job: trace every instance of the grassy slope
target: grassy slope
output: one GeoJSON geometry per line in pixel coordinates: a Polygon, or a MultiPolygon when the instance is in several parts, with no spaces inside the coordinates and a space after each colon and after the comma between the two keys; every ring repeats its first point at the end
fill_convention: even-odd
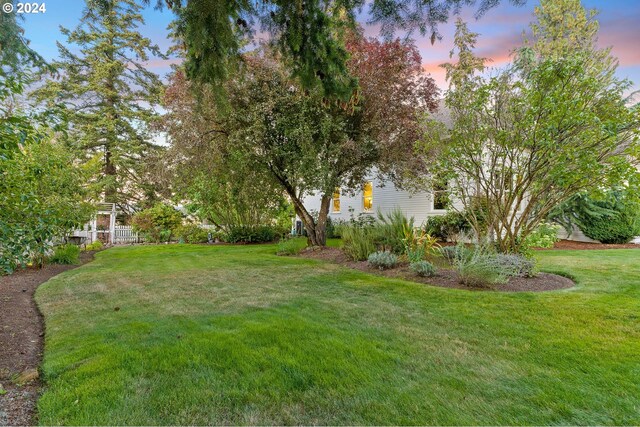
{"type": "Polygon", "coordinates": [[[56,277],[38,289],[37,300],[46,318],[46,350],[43,371],[49,386],[38,404],[42,424],[315,424],[640,424],[640,250],[541,252],[543,269],[571,272],[581,283],[576,289],[546,293],[501,294],[444,289],[373,276],[316,261],[272,256],[274,246],[170,246],[121,247],[99,253],[95,262],[56,277]]]}

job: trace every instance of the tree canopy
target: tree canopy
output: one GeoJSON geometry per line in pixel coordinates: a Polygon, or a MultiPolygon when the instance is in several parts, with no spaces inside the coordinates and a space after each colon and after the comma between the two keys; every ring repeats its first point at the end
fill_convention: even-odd
{"type": "MultiPolygon", "coordinates": [[[[158,0],[157,5],[167,4],[178,16],[177,33],[183,42],[187,56],[186,70],[189,77],[221,87],[222,83],[236,72],[242,63],[242,53],[247,46],[255,43],[260,30],[270,33],[272,43],[289,63],[292,74],[298,78],[306,89],[315,86],[320,87],[326,96],[336,96],[344,100],[350,99],[357,87],[357,81],[347,68],[348,54],[343,37],[347,29],[357,28],[356,15],[362,12],[366,4],[365,0],[240,0],[236,1],[216,0],[158,0]]],[[[423,35],[430,33],[432,42],[441,37],[437,25],[447,22],[450,14],[459,12],[463,6],[477,6],[476,17],[480,16],[498,4],[500,0],[375,0],[369,3],[370,24],[380,24],[382,33],[390,41],[396,32],[419,32],[423,35]]],[[[527,0],[510,0],[511,4],[522,5],[527,0]]]]}
{"type": "Polygon", "coordinates": [[[435,158],[440,170],[450,181],[457,196],[470,208],[480,205],[489,230],[481,230],[479,222],[474,220],[478,233],[492,236],[502,251],[518,251],[523,240],[546,216],[556,206],[580,191],[602,185],[618,185],[637,172],[629,160],[637,161],[640,112],[628,106],[624,94],[631,84],[614,76],[617,62],[607,49],[598,49],[596,45],[597,25],[593,13],[585,11],[578,0],[542,0],[536,11],[536,22],[532,23],[533,39],[518,50],[513,64],[486,77],[477,73],[484,70],[484,61],[474,56],[473,49],[477,36],[462,22],[458,21],[455,41],[458,62],[445,65],[450,85],[444,101],[451,112],[453,125],[450,130],[432,122],[423,148],[435,158]]]}

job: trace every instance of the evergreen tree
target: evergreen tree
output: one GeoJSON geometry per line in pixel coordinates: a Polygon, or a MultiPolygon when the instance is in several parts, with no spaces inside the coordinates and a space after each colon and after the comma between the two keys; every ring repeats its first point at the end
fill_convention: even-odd
{"type": "Polygon", "coordinates": [[[61,78],[49,81],[34,93],[36,99],[45,101],[49,105],[58,104],[63,110],[69,129],[63,139],[84,158],[100,156],[103,164],[99,178],[105,202],[115,202],[122,206],[132,202],[140,202],[149,191],[144,187],[145,159],[160,148],[151,143],[149,124],[156,115],[152,107],[159,102],[162,87],[158,76],[143,67],[151,55],[162,56],[159,49],[137,31],[138,26],[144,24],[140,6],[133,0],[87,0],[78,28],[72,30],[61,28],[62,33],[67,37],[67,46],[58,43],[60,58],[52,64],[58,71],[61,78]]]}

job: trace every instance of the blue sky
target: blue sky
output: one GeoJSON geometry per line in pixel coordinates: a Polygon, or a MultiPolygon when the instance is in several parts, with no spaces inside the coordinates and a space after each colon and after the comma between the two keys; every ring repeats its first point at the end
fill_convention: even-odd
{"type": "MultiPolygon", "coordinates": [[[[618,76],[622,78],[628,78],[634,82],[634,89],[640,89],[640,0],[582,0],[585,7],[599,9],[600,32],[599,41],[601,46],[612,46],[612,52],[620,61],[618,76]]],[[[499,6],[491,10],[477,22],[471,18],[473,9],[463,9],[462,17],[467,19],[472,30],[481,34],[478,45],[478,54],[492,59],[495,66],[504,65],[509,59],[509,52],[520,43],[522,31],[527,29],[532,17],[533,10],[538,1],[529,0],[524,7],[516,7],[503,0],[499,6]]],[[[46,58],[52,59],[57,56],[56,41],[64,41],[59,29],[60,24],[71,29],[77,25],[84,3],[80,0],[47,0],[46,4],[47,10],[45,14],[25,15],[24,25],[27,38],[31,40],[31,46],[46,58]]],[[[425,38],[415,37],[421,52],[425,69],[431,73],[440,87],[445,89],[444,73],[437,65],[448,61],[448,54],[452,47],[454,22],[451,18],[449,23],[441,26],[440,30],[444,37],[433,45],[425,38]]],[[[165,51],[171,43],[167,38],[167,26],[174,16],[168,10],[158,11],[151,6],[143,10],[146,24],[139,30],[165,51]]],[[[148,66],[162,76],[170,70],[169,62],[162,60],[153,60],[148,66]]],[[[377,28],[364,26],[368,35],[377,35],[377,28]]]]}

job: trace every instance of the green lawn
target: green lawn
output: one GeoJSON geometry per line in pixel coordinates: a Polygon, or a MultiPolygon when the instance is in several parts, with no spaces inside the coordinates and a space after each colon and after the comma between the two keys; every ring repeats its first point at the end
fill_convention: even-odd
{"type": "Polygon", "coordinates": [[[379,277],[317,261],[274,256],[275,246],[202,246],[168,245],[113,248],[98,254],[94,262],[54,278],[39,288],[36,298],[46,320],[46,346],[43,372],[47,387],[38,404],[41,424],[640,424],[640,250],[576,251],[547,251],[539,254],[543,270],[571,272],[580,282],[575,289],[554,292],[509,294],[446,289],[379,277]]]}

